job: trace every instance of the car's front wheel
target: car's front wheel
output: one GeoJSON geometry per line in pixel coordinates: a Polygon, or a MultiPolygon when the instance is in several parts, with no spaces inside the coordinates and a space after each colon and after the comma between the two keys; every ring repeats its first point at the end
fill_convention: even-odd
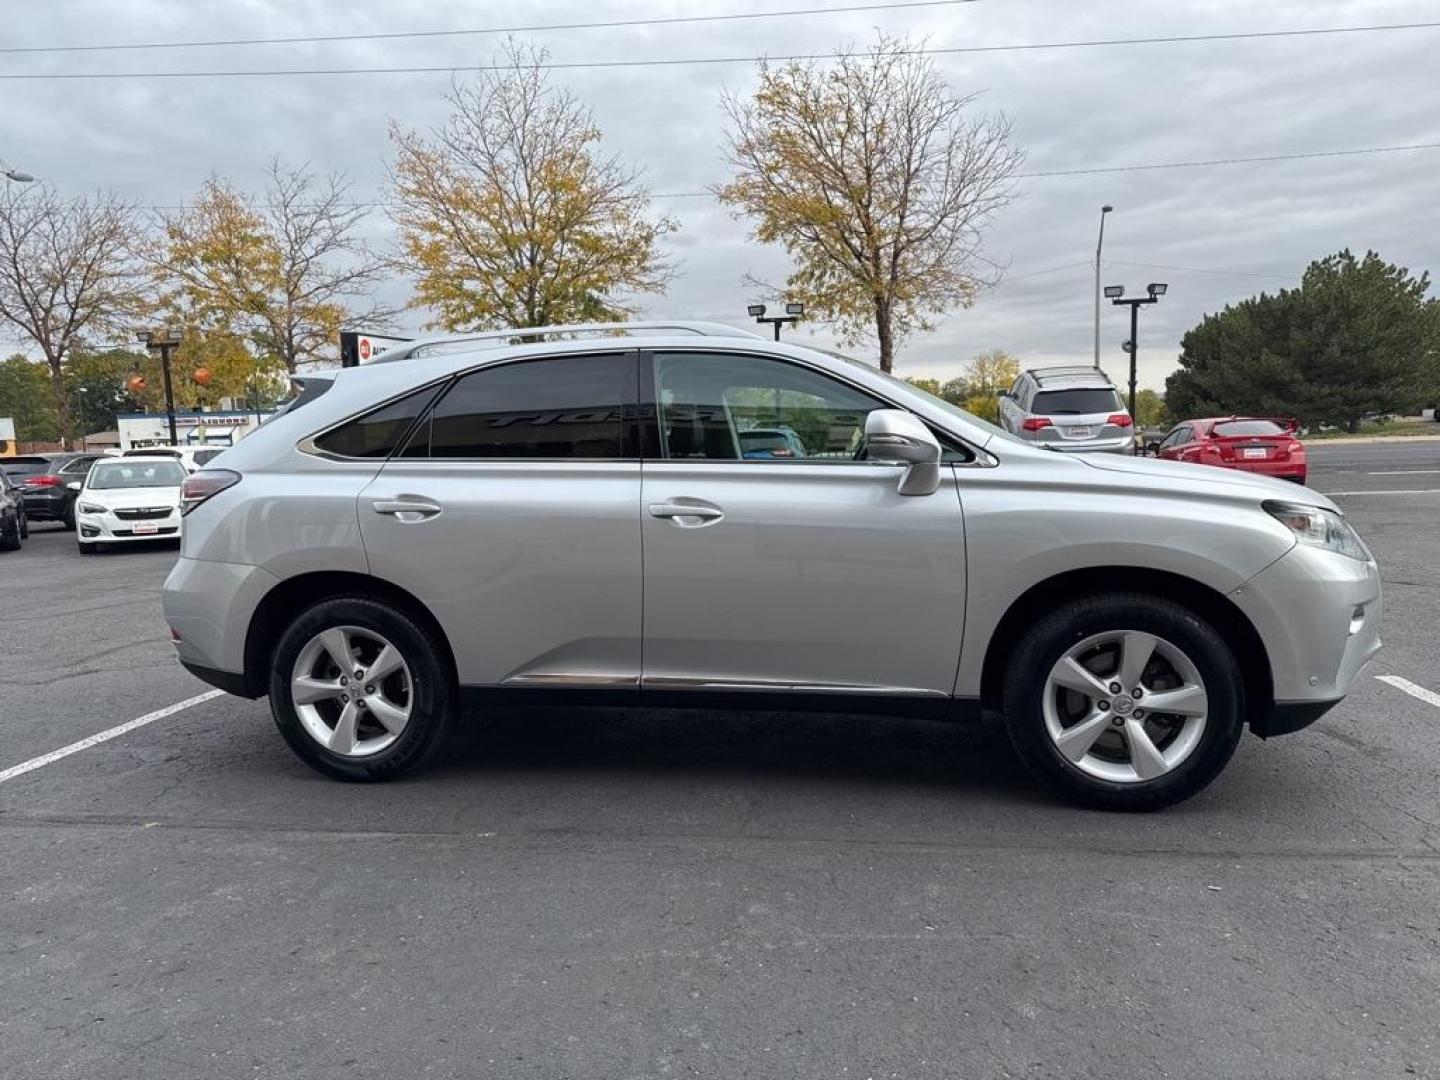
{"type": "Polygon", "coordinates": [[[1192,610],[1158,596],[1127,594],[1092,596],[1065,604],[1038,620],[1019,643],[1011,659],[1006,682],[1006,710],[1011,738],[1020,757],[1037,777],[1061,794],[1085,804],[1113,809],[1153,810],[1187,799],[1212,781],[1228,762],[1243,730],[1244,703],[1242,675],[1232,652],[1214,628],[1192,610]]]}
{"type": "Polygon", "coordinates": [[[270,703],[277,726],[290,747],[309,765],[332,778],[354,781],[388,780],[419,767],[441,745],[454,705],[454,694],[442,644],[409,615],[367,597],[343,597],[321,601],[299,615],[281,636],[273,652],[270,673],[270,703]]]}

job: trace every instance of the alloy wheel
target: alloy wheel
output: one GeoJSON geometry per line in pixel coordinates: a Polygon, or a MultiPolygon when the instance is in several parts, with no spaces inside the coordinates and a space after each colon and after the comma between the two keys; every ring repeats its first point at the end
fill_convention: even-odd
{"type": "Polygon", "coordinates": [[[1194,662],[1178,647],[1164,638],[1136,629],[1090,635],[1068,649],[1054,664],[1046,677],[1042,705],[1045,728],[1054,746],[1071,765],[1090,776],[1114,783],[1130,784],[1155,780],[1173,771],[1193,754],[1205,729],[1209,703],[1205,685],[1194,662]]]}
{"type": "Polygon", "coordinates": [[[309,640],[298,655],[291,675],[290,692],[296,713],[306,733],[328,751],[346,758],[361,758],[377,754],[392,745],[408,725],[414,705],[414,686],[409,666],[398,649],[380,633],[353,625],[327,628],[309,640]]]}

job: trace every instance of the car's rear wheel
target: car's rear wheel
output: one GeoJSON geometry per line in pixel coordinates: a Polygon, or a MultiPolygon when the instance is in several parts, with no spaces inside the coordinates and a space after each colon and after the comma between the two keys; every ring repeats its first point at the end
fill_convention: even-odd
{"type": "Polygon", "coordinates": [[[442,645],[413,618],[387,605],[361,596],[323,600],[299,615],[282,635],[273,652],[270,674],[270,703],[277,726],[288,744],[306,763],[328,776],[349,781],[375,781],[393,778],[420,767],[441,744],[452,713],[454,696],[442,645]]]}
{"type": "Polygon", "coordinates": [[[65,530],[74,531],[76,527],[74,503],[72,501],[65,509],[62,515],[61,522],[65,530]]]}
{"type": "Polygon", "coordinates": [[[0,521],[0,550],[11,551],[21,548],[22,536],[19,517],[16,515],[8,528],[0,521]]]}
{"type": "Polygon", "coordinates": [[[1142,594],[1093,596],[1065,604],[1039,620],[1021,640],[1012,657],[1006,680],[1006,707],[1010,736],[1020,757],[1039,779],[1065,796],[1088,805],[1125,810],[1154,810],[1186,799],[1210,783],[1228,763],[1244,727],[1243,681],[1234,655],[1213,627],[1191,610],[1163,598],[1142,594]]]}

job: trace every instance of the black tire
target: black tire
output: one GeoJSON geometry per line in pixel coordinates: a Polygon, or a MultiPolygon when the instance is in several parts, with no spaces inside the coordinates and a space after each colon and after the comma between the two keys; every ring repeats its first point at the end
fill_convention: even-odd
{"type": "Polygon", "coordinates": [[[326,776],[345,781],[372,782],[392,779],[420,768],[442,746],[454,712],[456,696],[453,675],[444,659],[447,653],[443,642],[404,612],[371,598],[352,596],[323,600],[298,615],[280,637],[270,659],[269,701],[277,727],[289,746],[303,761],[326,776]],[[291,676],[302,649],[320,632],[336,626],[352,626],[377,633],[399,649],[410,670],[413,697],[410,720],[390,746],[365,758],[348,758],[328,750],[306,732],[291,696],[291,676]]]}
{"type": "Polygon", "coordinates": [[[20,522],[17,514],[8,530],[0,525],[0,550],[9,551],[19,550],[22,542],[22,536],[20,522]]]}
{"type": "Polygon", "coordinates": [[[78,550],[81,555],[92,555],[97,553],[98,549],[98,544],[82,541],[77,541],[77,546],[78,550]]]}
{"type": "Polygon", "coordinates": [[[1065,604],[1037,621],[1019,642],[1011,658],[1006,675],[1005,698],[1008,732],[1018,755],[1035,776],[1054,791],[1078,803],[1099,808],[1132,811],[1158,810],[1189,798],[1210,783],[1226,766],[1243,732],[1245,708],[1242,674],[1233,653],[1213,627],[1188,608],[1155,595],[1126,593],[1091,596],[1065,604]],[[1042,701],[1049,671],[1068,649],[1092,635],[1128,630],[1143,631],[1169,641],[1191,661],[1203,681],[1207,699],[1205,725],[1192,752],[1167,774],[1151,780],[1116,782],[1089,775],[1063,756],[1046,730],[1042,701]]]}
{"type": "Polygon", "coordinates": [[[74,502],[73,501],[66,506],[62,516],[61,523],[64,529],[68,531],[74,531],[76,527],[74,502]]]}
{"type": "Polygon", "coordinates": [[[29,539],[29,531],[28,516],[22,516],[20,520],[20,537],[23,542],[29,539]]]}

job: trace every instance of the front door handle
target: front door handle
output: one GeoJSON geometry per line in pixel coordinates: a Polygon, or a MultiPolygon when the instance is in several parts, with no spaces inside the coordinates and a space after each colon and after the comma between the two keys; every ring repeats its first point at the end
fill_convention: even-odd
{"type": "Polygon", "coordinates": [[[391,500],[372,500],[372,510],[376,513],[395,517],[398,521],[412,523],[427,520],[442,513],[442,506],[422,499],[405,498],[391,500]]]}
{"type": "Polygon", "coordinates": [[[649,505],[648,510],[652,517],[677,520],[677,524],[685,525],[689,524],[683,519],[694,519],[692,524],[701,524],[720,520],[725,514],[719,507],[678,503],[656,503],[649,505]]]}

